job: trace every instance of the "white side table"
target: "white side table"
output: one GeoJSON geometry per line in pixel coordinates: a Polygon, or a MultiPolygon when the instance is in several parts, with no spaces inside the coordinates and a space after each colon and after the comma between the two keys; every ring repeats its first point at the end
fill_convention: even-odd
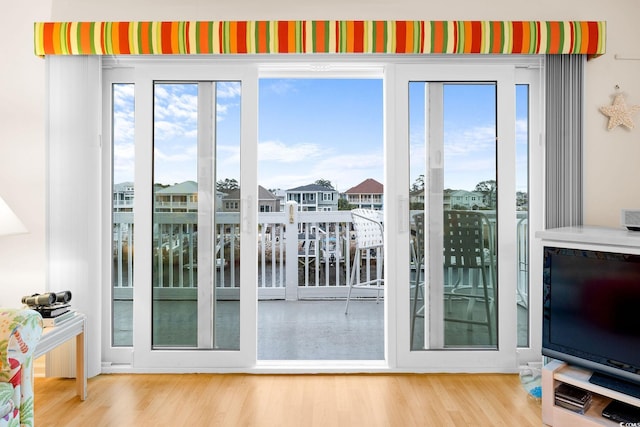
{"type": "Polygon", "coordinates": [[[33,357],[34,360],[75,337],[76,341],[76,387],[77,393],[81,400],[85,400],[87,395],[87,370],[86,357],[87,353],[86,348],[87,342],[84,335],[86,330],[86,315],[77,312],[73,317],[56,326],[44,328],[42,337],[36,347],[33,357]]]}

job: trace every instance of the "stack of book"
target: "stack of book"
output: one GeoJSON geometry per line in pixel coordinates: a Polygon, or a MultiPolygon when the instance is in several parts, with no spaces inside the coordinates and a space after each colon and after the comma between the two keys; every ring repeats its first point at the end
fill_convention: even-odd
{"type": "Polygon", "coordinates": [[[43,319],[43,327],[50,327],[55,326],[65,321],[74,316],[76,312],[71,308],[69,304],[60,303],[50,305],[46,306],[40,306],[34,309],[40,313],[43,319]]]}
{"type": "Polygon", "coordinates": [[[592,402],[592,396],[590,392],[562,382],[555,390],[555,404],[559,406],[581,414],[584,414],[590,406],[592,402]]]}

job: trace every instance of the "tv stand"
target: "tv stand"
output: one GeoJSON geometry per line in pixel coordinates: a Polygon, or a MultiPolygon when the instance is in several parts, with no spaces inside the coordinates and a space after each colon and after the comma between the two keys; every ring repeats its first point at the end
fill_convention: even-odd
{"type": "Polygon", "coordinates": [[[589,382],[593,372],[555,360],[551,359],[542,369],[542,415],[543,421],[546,425],[558,427],[567,426],[619,426],[620,424],[602,417],[602,410],[613,400],[621,401],[640,408],[640,398],[639,398],[589,382]],[[585,414],[580,414],[555,405],[554,400],[554,389],[561,383],[566,383],[591,392],[593,400],[591,406],[585,414]]]}
{"type": "Polygon", "coordinates": [[[594,372],[591,376],[589,380],[590,383],[623,393],[640,399],[640,386],[618,378],[609,375],[598,373],[600,372],[594,372]]]}

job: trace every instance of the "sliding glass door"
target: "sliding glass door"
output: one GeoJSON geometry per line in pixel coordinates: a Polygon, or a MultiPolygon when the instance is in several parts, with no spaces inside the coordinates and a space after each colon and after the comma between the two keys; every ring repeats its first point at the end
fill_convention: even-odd
{"type": "MultiPolygon", "coordinates": [[[[353,265],[350,212],[339,212],[335,225],[323,226],[323,212],[272,209],[258,193],[258,95],[260,78],[345,78],[346,64],[277,64],[248,59],[215,63],[201,59],[184,66],[171,59],[148,61],[137,59],[104,70],[105,138],[112,143],[105,149],[110,162],[104,191],[108,193],[108,231],[105,225],[106,276],[105,323],[112,327],[102,346],[106,362],[132,365],[136,370],[201,371],[217,369],[253,370],[269,368],[258,359],[258,296],[287,299],[287,305],[306,298],[344,298],[342,271],[353,265]],[[309,286],[306,274],[296,275],[310,254],[301,250],[301,238],[327,231],[326,245],[332,237],[341,243],[334,268],[328,263],[314,269],[315,285],[309,286]],[[264,266],[268,245],[276,242],[279,274],[258,274],[258,265],[264,266]],[[269,278],[279,278],[280,287],[259,285],[269,278]],[[304,217],[315,227],[291,227],[304,217]],[[288,252],[294,261],[285,268],[288,252]]],[[[537,255],[529,234],[540,227],[540,215],[529,206],[540,206],[541,167],[540,145],[533,143],[539,125],[539,69],[520,69],[507,62],[466,60],[454,63],[422,58],[403,62],[354,63],[347,77],[375,78],[381,87],[383,146],[379,205],[384,231],[384,304],[379,305],[384,325],[380,326],[384,344],[376,364],[390,369],[506,371],[516,368],[519,356],[531,361],[539,357],[539,327],[532,321],[541,311],[528,259],[537,255]]],[[[365,366],[349,361],[331,360],[332,369],[358,370],[365,366]]],[[[329,189],[311,199],[315,203],[334,201],[329,189]]],[[[359,161],[371,146],[370,142],[358,150],[359,161]]],[[[334,320],[351,320],[341,311],[334,320]]],[[[317,369],[312,360],[301,369],[317,369]]],[[[317,158],[327,157],[326,145],[317,158]]],[[[318,178],[338,179],[336,173],[318,178]]],[[[344,155],[344,146],[334,148],[344,155]]]]}
{"type": "Polygon", "coordinates": [[[497,230],[497,110],[496,100],[497,86],[495,82],[433,82],[411,81],[409,85],[409,107],[410,149],[415,155],[410,156],[411,190],[414,202],[410,204],[411,246],[412,251],[411,350],[438,348],[443,349],[497,349],[497,332],[498,318],[496,297],[499,286],[496,273],[498,265],[497,230]]]}
{"type": "Polygon", "coordinates": [[[516,234],[513,220],[516,216],[515,159],[515,69],[511,67],[440,67],[407,66],[397,68],[396,89],[396,137],[402,136],[404,153],[396,164],[405,164],[407,189],[400,199],[407,201],[399,207],[405,222],[404,238],[398,239],[399,251],[407,254],[405,268],[397,272],[401,290],[398,296],[399,323],[398,354],[399,363],[436,369],[454,366],[476,369],[504,369],[516,364],[516,306],[514,298],[516,291],[516,234]]]}
{"type": "Polygon", "coordinates": [[[112,140],[111,190],[113,194],[111,244],[114,256],[110,282],[112,286],[110,316],[113,327],[107,353],[118,363],[131,363],[138,367],[193,370],[214,367],[250,365],[255,359],[255,280],[255,248],[242,242],[255,240],[255,211],[251,202],[256,199],[256,126],[241,126],[240,123],[256,123],[256,73],[245,67],[191,67],[187,70],[139,64],[134,70],[107,71],[104,76],[111,83],[104,88],[111,100],[108,133],[112,140]]]}
{"type": "Polygon", "coordinates": [[[221,176],[234,184],[234,195],[238,203],[242,198],[240,187],[240,163],[237,154],[240,149],[240,121],[241,87],[238,81],[225,82],[201,81],[197,82],[154,82],[154,128],[152,270],[152,348],[157,349],[191,348],[239,350],[240,300],[239,296],[240,268],[234,270],[234,275],[227,274],[230,264],[235,266],[240,264],[239,254],[229,248],[240,249],[240,207],[226,210],[218,194],[218,181],[221,176]],[[229,290],[224,296],[217,292],[218,288],[229,290]],[[225,322],[218,322],[218,318],[224,318],[225,322]]]}

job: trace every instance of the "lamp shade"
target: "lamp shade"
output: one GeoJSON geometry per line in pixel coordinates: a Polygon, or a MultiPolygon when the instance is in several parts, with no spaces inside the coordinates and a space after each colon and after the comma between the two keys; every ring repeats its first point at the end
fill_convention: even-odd
{"type": "Polygon", "coordinates": [[[26,233],[27,231],[26,227],[22,222],[15,214],[12,210],[0,196],[0,236],[4,236],[18,234],[26,233]]]}

